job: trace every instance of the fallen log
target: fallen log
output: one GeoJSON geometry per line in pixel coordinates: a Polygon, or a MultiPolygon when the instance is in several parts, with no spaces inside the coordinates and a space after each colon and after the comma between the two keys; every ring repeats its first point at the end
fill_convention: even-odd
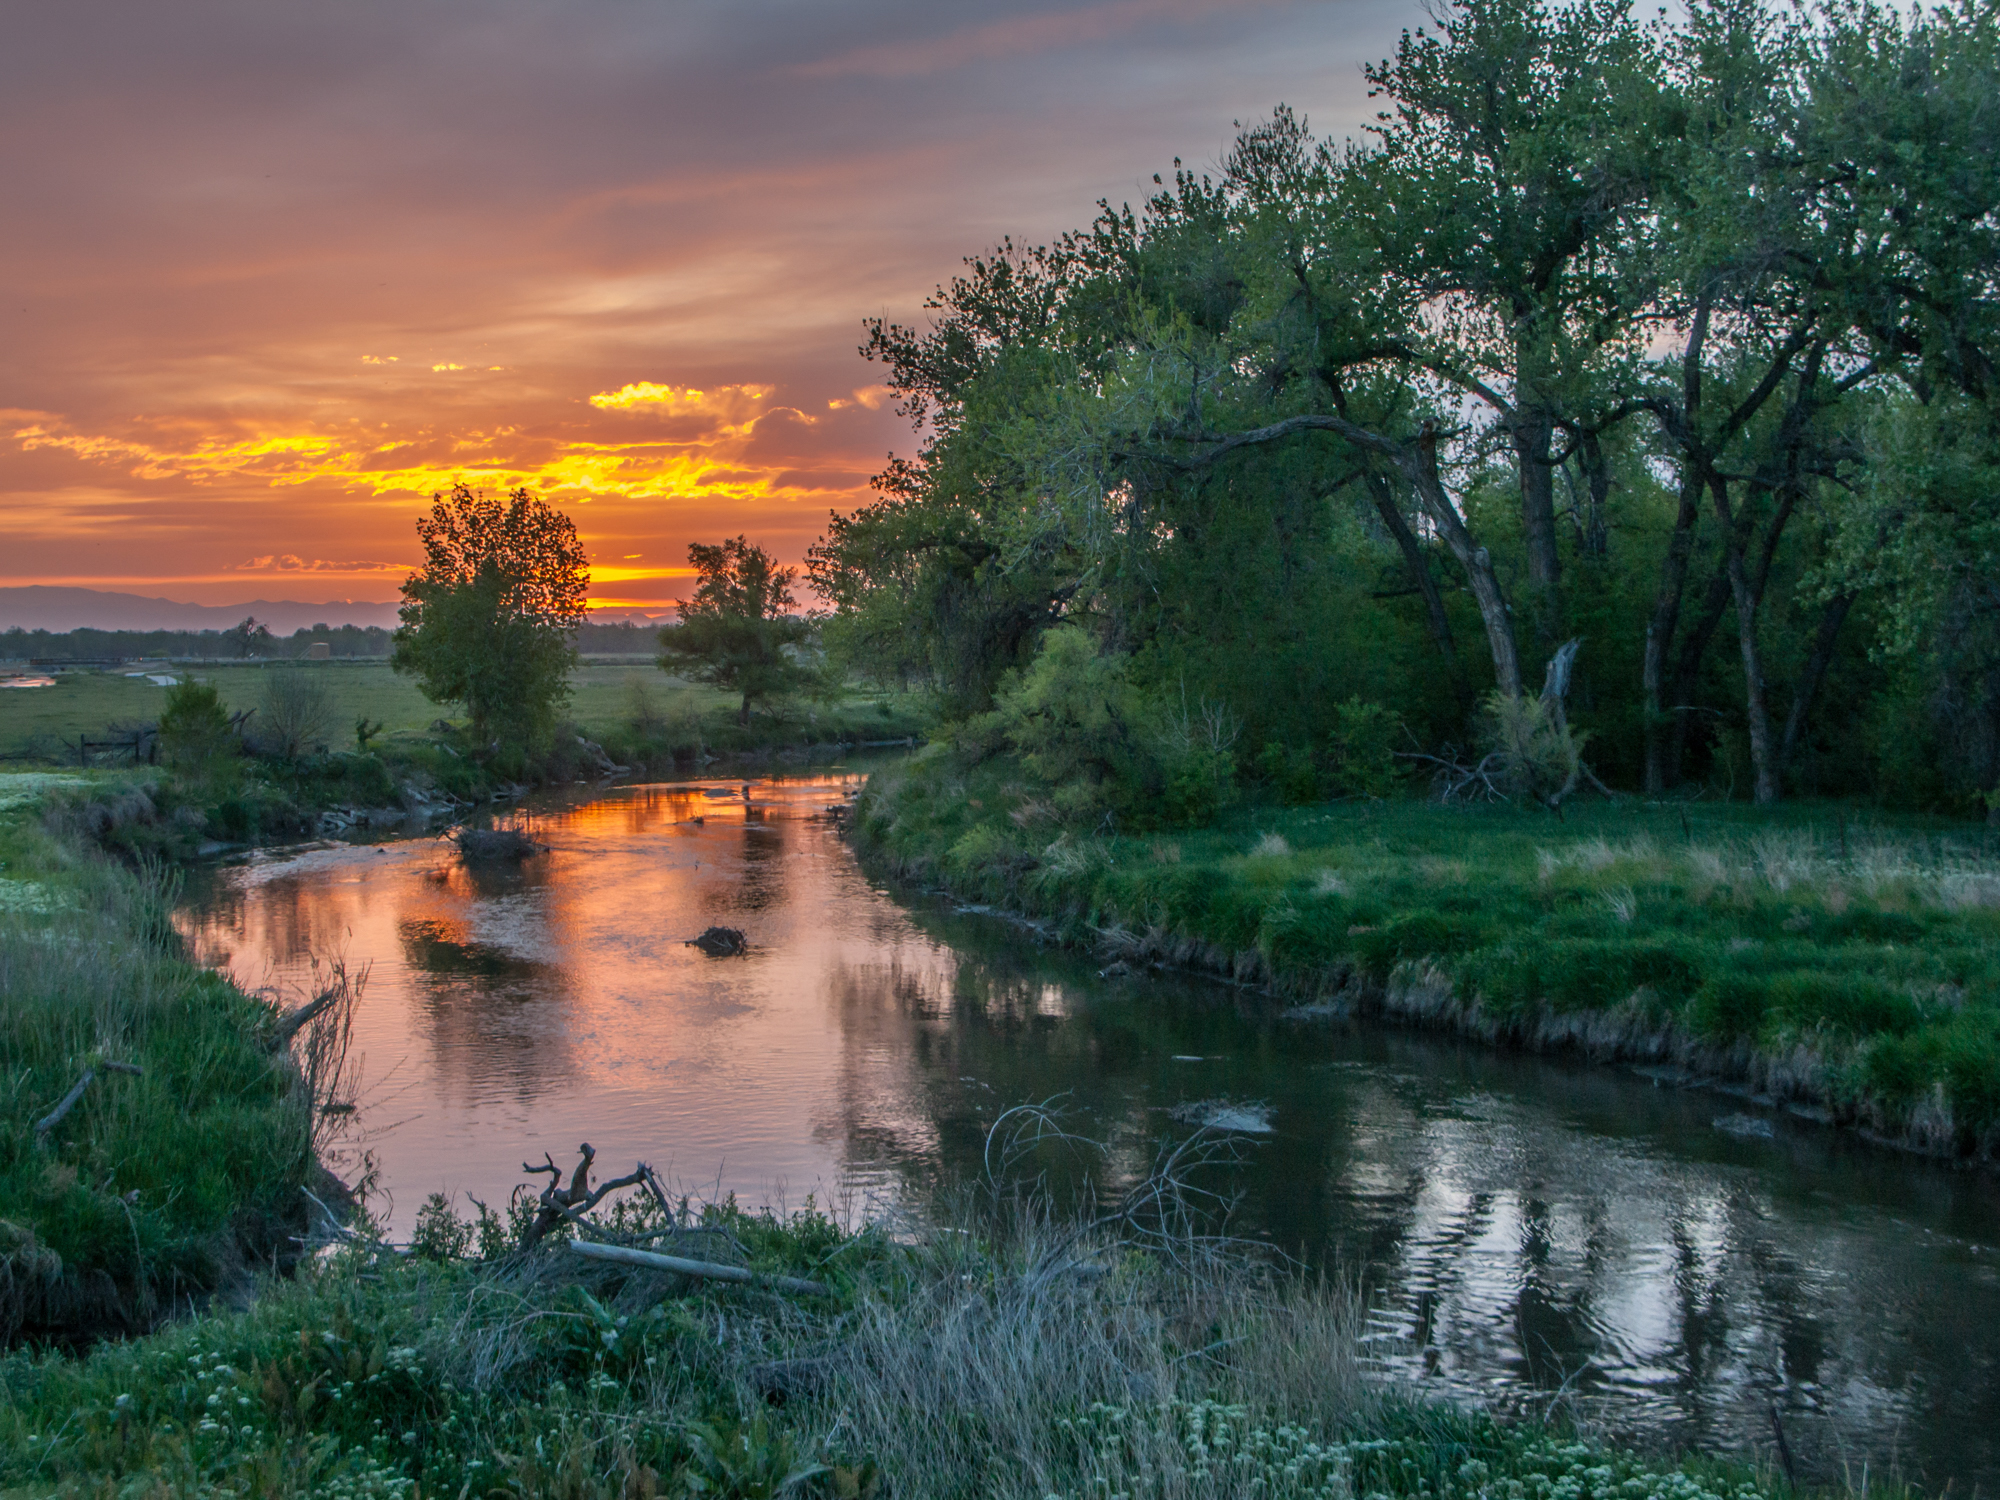
{"type": "Polygon", "coordinates": [[[287,1047],[298,1033],[342,997],[345,992],[345,984],[334,984],[311,1000],[279,1015],[270,1043],[271,1051],[281,1051],[287,1047]]]}
{"type": "Polygon", "coordinates": [[[137,1065],[106,1060],[87,1068],[70,1090],[49,1114],[35,1123],[34,1135],[38,1143],[65,1117],[81,1099],[98,1074],[99,1069],[143,1077],[143,1069],[137,1065]]]}
{"type": "Polygon", "coordinates": [[[591,1259],[635,1266],[646,1269],[672,1272],[693,1277],[765,1287],[805,1295],[830,1296],[832,1291],[826,1285],[808,1279],[757,1272],[742,1268],[595,1242],[573,1240],[569,1242],[572,1252],[591,1259]]]}

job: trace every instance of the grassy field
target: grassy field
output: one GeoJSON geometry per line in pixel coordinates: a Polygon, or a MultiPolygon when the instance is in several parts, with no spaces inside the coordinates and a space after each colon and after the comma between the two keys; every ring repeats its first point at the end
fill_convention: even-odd
{"type": "Polygon", "coordinates": [[[1193,963],[1273,985],[1307,1002],[1375,1008],[1497,1040],[1688,1066],[1734,1079],[1930,1151],[1990,1158],[2000,1154],[2000,848],[1985,825],[1902,818],[1837,806],[1601,803],[1571,807],[1562,821],[1536,811],[1364,800],[1306,808],[1237,808],[1207,831],[1135,837],[1065,832],[1012,763],[998,757],[967,770],[936,749],[907,769],[871,779],[853,823],[862,850],[911,876],[1050,918],[1069,936],[1097,942],[1135,962],[1193,963]]]}
{"type": "MultiPolygon", "coordinates": [[[[603,741],[628,730],[633,716],[635,686],[642,687],[663,720],[692,720],[710,745],[834,738],[836,733],[882,738],[914,732],[911,709],[899,696],[856,690],[832,706],[800,705],[776,716],[760,709],[748,734],[735,726],[737,697],[668,676],[645,660],[585,660],[572,677],[571,716],[583,734],[603,741]]],[[[74,757],[62,747],[83,735],[98,737],[114,725],[156,722],[167,689],[121,672],[59,673],[54,687],[4,690],[0,703],[0,755],[33,755],[56,763],[74,757]]],[[[422,738],[434,721],[455,716],[453,709],[426,700],[410,679],[393,673],[384,660],[361,660],[303,664],[326,684],[333,702],[331,748],[351,748],[354,721],[362,716],[386,726],[386,737],[422,738]]],[[[224,665],[187,668],[198,679],[214,683],[231,709],[259,709],[264,697],[265,665],[224,665]]]]}
{"type": "Polygon", "coordinates": [[[143,1327],[174,1301],[204,1294],[242,1275],[247,1261],[290,1258],[305,1220],[299,1189],[312,1170],[310,1093],[286,1046],[272,1046],[273,1009],[187,961],[169,923],[166,891],[43,827],[43,803],[96,791],[81,778],[0,774],[0,1191],[0,1338],[61,1336],[143,1327]],[[95,1073],[67,1113],[43,1126],[86,1073],[95,1073]]]}

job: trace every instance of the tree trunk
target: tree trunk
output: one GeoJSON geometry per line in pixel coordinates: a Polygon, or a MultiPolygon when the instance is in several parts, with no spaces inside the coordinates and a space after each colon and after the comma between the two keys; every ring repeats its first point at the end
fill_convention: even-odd
{"type": "Polygon", "coordinates": [[[1678,779],[1678,754],[1674,754],[1671,769],[1667,763],[1665,739],[1671,730],[1678,740],[1679,714],[1670,719],[1663,697],[1664,665],[1676,632],[1705,478],[1690,465],[1683,468],[1679,507],[1662,566],[1661,578],[1651,619],[1647,625],[1642,672],[1644,699],[1644,791],[1657,795],[1678,779]]]}
{"type": "Polygon", "coordinates": [[[738,722],[740,726],[746,727],[750,724],[751,706],[751,697],[746,693],[743,697],[739,711],[738,722]]]}
{"type": "MultiPolygon", "coordinates": [[[[1702,665],[1732,598],[1727,564],[1727,539],[1718,558],[1715,572],[1709,582],[1700,611],[1692,628],[1684,634],[1669,696],[1676,708],[1686,709],[1696,695],[1702,665]]],[[[1690,721],[1688,712],[1673,712],[1668,729],[1665,768],[1669,786],[1679,783],[1690,721]]]]}
{"type": "Polygon", "coordinates": [[[1487,549],[1476,544],[1446,492],[1437,468],[1434,431],[1428,424],[1416,445],[1401,445],[1395,458],[1427,513],[1466,574],[1487,634],[1498,691],[1510,700],[1521,698],[1522,677],[1509,609],[1487,549]]]}
{"type": "Polygon", "coordinates": [[[1759,600],[1746,564],[1744,527],[1750,511],[1747,500],[1740,514],[1732,514],[1726,479],[1713,474],[1711,488],[1715,511],[1724,536],[1726,574],[1738,621],[1739,646],[1745,679],[1745,708],[1754,779],[1754,801],[1759,805],[1770,805],[1779,800],[1780,790],[1756,629],[1759,600]]]}
{"type": "Polygon", "coordinates": [[[1819,620],[1813,647],[1798,683],[1778,754],[1778,769],[1781,774],[1789,769],[1803,733],[1806,718],[1829,667],[1839,632],[1857,597],[1855,592],[1845,592],[1828,600],[1819,620]]]}
{"type": "Polygon", "coordinates": [[[1759,805],[1771,805],[1779,800],[1780,790],[1756,632],[1757,606],[1741,554],[1733,551],[1728,564],[1738,617],[1740,647],[1745,677],[1746,715],[1754,777],[1754,800],[1759,805]]]}
{"type": "Polygon", "coordinates": [[[1545,413],[1536,413],[1515,427],[1514,436],[1521,494],[1523,529],[1537,649],[1545,653],[1552,647],[1560,614],[1560,556],[1554,505],[1554,469],[1550,453],[1553,425],[1545,413]]]}
{"type": "Polygon", "coordinates": [[[1457,671],[1455,645],[1441,592],[1429,569],[1422,547],[1401,512],[1388,476],[1371,471],[1364,479],[1380,516],[1401,551],[1413,584],[1423,599],[1428,629],[1445,663],[1447,671],[1455,678],[1457,671]]]}
{"type": "Polygon", "coordinates": [[[1708,468],[1707,451],[1696,438],[1703,394],[1703,356],[1710,317],[1710,296],[1705,289],[1698,298],[1682,360],[1681,397],[1677,424],[1661,414],[1662,425],[1682,450],[1681,481],[1677,517],[1662,566],[1661,582],[1645,637],[1642,683],[1644,698],[1644,790],[1656,795],[1678,780],[1683,714],[1674,710],[1671,718],[1662,697],[1664,663],[1674,641],[1708,468]],[[1664,737],[1672,733],[1672,765],[1666,764],[1664,737]]]}

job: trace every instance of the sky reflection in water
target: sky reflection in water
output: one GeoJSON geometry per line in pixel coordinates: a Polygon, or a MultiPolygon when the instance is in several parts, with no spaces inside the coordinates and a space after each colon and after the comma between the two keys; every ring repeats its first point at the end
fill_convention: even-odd
{"type": "Polygon", "coordinates": [[[1076,1128],[1107,1144],[1100,1166],[1051,1152],[1035,1162],[1059,1184],[1130,1178],[1200,1101],[1223,1101],[1271,1130],[1243,1134],[1242,1224],[1369,1286],[1383,1358],[1421,1383],[1540,1413],[1560,1398],[1612,1431],[1649,1441],[1768,1455],[1775,1399],[1795,1454],[1820,1477],[1892,1467],[1964,1488],[1999,1478],[2000,1203],[1991,1180],[1904,1160],[1779,1119],[1768,1138],[1736,1134],[1738,1107],[1612,1071],[1502,1055],[1407,1033],[1286,1023],[1264,999],[1185,979],[1099,981],[1080,955],[1038,952],[1005,923],[894,900],[870,885],[820,814],[850,783],[824,776],[754,783],[747,810],[735,781],[640,786],[539,807],[535,828],[553,850],[520,869],[470,870],[431,838],[263,855],[195,884],[184,923],[246,983],[303,987],[313,955],[371,966],[355,1037],[363,1073],[359,1141],[375,1154],[400,1229],[432,1190],[503,1202],[528,1162],[590,1141],[613,1172],[643,1157],[686,1188],[796,1206],[809,1193],[854,1215],[973,1174],[987,1126],[1006,1105],[1064,1094],[1076,1128]],[[711,959],[683,942],[714,922],[744,928],[754,947],[743,958],[711,959]]]}

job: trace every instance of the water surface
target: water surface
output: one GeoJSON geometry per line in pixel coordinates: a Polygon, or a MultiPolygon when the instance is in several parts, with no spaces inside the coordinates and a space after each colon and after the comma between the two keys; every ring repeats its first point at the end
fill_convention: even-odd
{"type": "Polygon", "coordinates": [[[1073,1127],[1105,1144],[1104,1156],[1038,1161],[1117,1186],[1204,1118],[1230,1126],[1242,1159],[1221,1184],[1241,1195],[1238,1226],[1366,1284],[1385,1360],[1426,1387],[1538,1413],[1565,1402],[1621,1438],[1769,1459],[1775,1402],[1800,1465],[1821,1479],[1888,1471],[1963,1490],[2000,1479],[2000,1198],[1991,1179],[1892,1155],[1734,1101],[1660,1086],[1627,1072],[1527,1058],[1369,1025],[1299,1024],[1262,997],[1193,979],[1099,978],[1085,956],[1043,949],[1005,921],[890,895],[865,878],[822,812],[852,789],[851,777],[735,781],[649,785],[539,803],[533,825],[551,851],[517,868],[469,869],[435,838],[269,852],[194,882],[183,924],[248,986],[304,987],[314,957],[369,966],[355,1043],[362,1079],[355,1145],[370,1151],[399,1229],[434,1190],[504,1202],[528,1160],[568,1162],[586,1139],[611,1173],[643,1158],[690,1190],[796,1207],[810,1194],[848,1215],[922,1203],[933,1188],[976,1173],[988,1126],[1007,1105],[1061,1096],[1073,1127]],[[712,959],[684,942],[713,923],[745,930],[749,954],[712,959]]]}

